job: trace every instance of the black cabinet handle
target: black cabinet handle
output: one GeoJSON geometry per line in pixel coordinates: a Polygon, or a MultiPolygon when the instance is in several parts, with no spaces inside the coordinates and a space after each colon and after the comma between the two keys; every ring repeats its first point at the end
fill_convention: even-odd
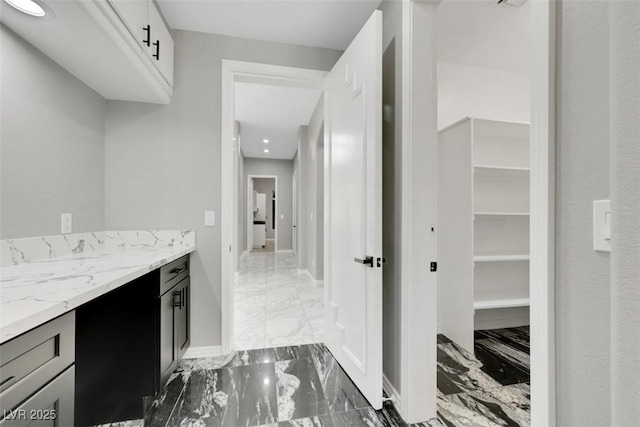
{"type": "Polygon", "coordinates": [[[180,291],[174,291],[173,294],[174,297],[173,306],[174,307],[180,308],[182,304],[182,292],[180,291]],[[178,297],[178,298],[176,302],[176,297],[178,297]]]}
{"type": "Polygon", "coordinates": [[[186,304],[186,287],[182,289],[181,306],[182,307],[184,307],[186,304]]]}
{"type": "Polygon", "coordinates": [[[354,261],[361,264],[368,265],[371,267],[373,267],[373,263],[374,263],[373,257],[369,256],[365,256],[364,259],[354,258],[354,261]]]}
{"type": "Polygon", "coordinates": [[[143,27],[143,31],[145,31],[146,35],[146,39],[142,40],[144,41],[142,42],[148,46],[150,46],[151,32],[150,24],[145,27],[143,27]]]}
{"type": "Polygon", "coordinates": [[[156,53],[152,56],[158,60],[160,59],[160,40],[158,40],[152,44],[156,47],[156,53]]]}
{"type": "Polygon", "coordinates": [[[187,269],[185,268],[187,267],[181,267],[183,268],[178,267],[178,268],[171,269],[169,273],[171,274],[178,275],[187,269]]]}

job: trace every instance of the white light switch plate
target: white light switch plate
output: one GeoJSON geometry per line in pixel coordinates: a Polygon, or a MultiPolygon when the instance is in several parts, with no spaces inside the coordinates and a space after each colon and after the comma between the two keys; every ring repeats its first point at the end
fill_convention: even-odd
{"type": "Polygon", "coordinates": [[[611,245],[610,241],[611,237],[611,217],[610,200],[597,200],[593,202],[593,243],[595,251],[606,252],[611,252],[611,245]]]}
{"type": "Polygon", "coordinates": [[[215,226],[215,211],[205,211],[205,216],[204,225],[207,226],[215,226]]]}
{"type": "Polygon", "coordinates": [[[70,213],[64,213],[62,214],[61,215],[61,234],[67,234],[72,233],[72,214],[70,213]]]}

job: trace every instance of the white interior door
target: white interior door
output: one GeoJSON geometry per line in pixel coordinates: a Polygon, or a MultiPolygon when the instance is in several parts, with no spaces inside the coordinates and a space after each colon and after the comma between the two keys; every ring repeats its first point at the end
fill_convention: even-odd
{"type": "Polygon", "coordinates": [[[382,138],[382,12],[375,11],[329,74],[325,86],[325,342],[330,351],[373,406],[379,410],[382,405],[382,138]]]}

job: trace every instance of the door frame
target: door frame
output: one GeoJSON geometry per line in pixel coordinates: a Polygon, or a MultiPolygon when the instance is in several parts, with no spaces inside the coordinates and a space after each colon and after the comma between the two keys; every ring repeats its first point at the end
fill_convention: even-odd
{"type": "Polygon", "coordinates": [[[295,169],[292,174],[292,253],[294,254],[296,261],[296,266],[300,267],[299,266],[298,247],[298,217],[298,209],[297,202],[298,204],[297,189],[297,174],[295,169]]]}
{"type": "MultiPolygon", "coordinates": [[[[274,179],[275,183],[274,185],[276,196],[276,205],[273,214],[277,224],[279,206],[278,197],[279,192],[278,183],[278,175],[271,175],[249,174],[247,177],[247,213],[246,211],[247,228],[253,225],[252,211],[249,207],[252,202],[252,192],[249,194],[249,190],[254,188],[253,178],[264,179],[274,179]]],[[[275,241],[274,246],[274,251],[277,251],[278,245],[278,238],[277,236],[279,228],[277,226],[274,232],[274,237],[275,241]]],[[[253,248],[252,241],[247,240],[247,244],[249,248],[249,253],[253,248]]],[[[267,202],[271,201],[273,199],[268,199],[267,202]]]]}
{"type": "Polygon", "coordinates": [[[229,353],[233,346],[233,286],[238,266],[237,248],[239,244],[237,236],[233,231],[238,225],[238,216],[237,207],[234,203],[234,188],[238,188],[238,177],[233,168],[235,154],[233,135],[235,117],[234,82],[275,85],[323,90],[325,78],[328,73],[326,71],[222,59],[221,69],[221,183],[234,183],[234,185],[221,185],[221,204],[220,235],[221,265],[220,269],[221,291],[221,345],[223,354],[229,353]]]}
{"type": "Polygon", "coordinates": [[[530,197],[530,320],[531,328],[530,344],[531,352],[531,425],[555,427],[556,423],[555,308],[555,124],[555,100],[556,12],[557,2],[553,0],[535,0],[530,3],[531,40],[530,85],[531,90],[530,197]]]}

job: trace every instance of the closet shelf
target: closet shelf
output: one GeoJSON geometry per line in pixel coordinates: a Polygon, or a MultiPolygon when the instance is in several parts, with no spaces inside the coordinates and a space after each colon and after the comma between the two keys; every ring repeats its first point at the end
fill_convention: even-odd
{"type": "Polygon", "coordinates": [[[501,291],[490,291],[476,292],[474,300],[474,309],[492,309],[501,308],[522,307],[526,307],[530,305],[530,299],[528,295],[528,290],[524,289],[522,290],[516,290],[507,292],[503,290],[501,291]]]}
{"type": "Polygon", "coordinates": [[[529,212],[509,212],[489,211],[476,211],[473,215],[480,216],[530,216],[529,212]]]}
{"type": "Polygon", "coordinates": [[[482,255],[474,256],[473,259],[474,262],[491,262],[514,261],[528,261],[531,257],[527,254],[516,254],[512,255],[482,255]]]}

